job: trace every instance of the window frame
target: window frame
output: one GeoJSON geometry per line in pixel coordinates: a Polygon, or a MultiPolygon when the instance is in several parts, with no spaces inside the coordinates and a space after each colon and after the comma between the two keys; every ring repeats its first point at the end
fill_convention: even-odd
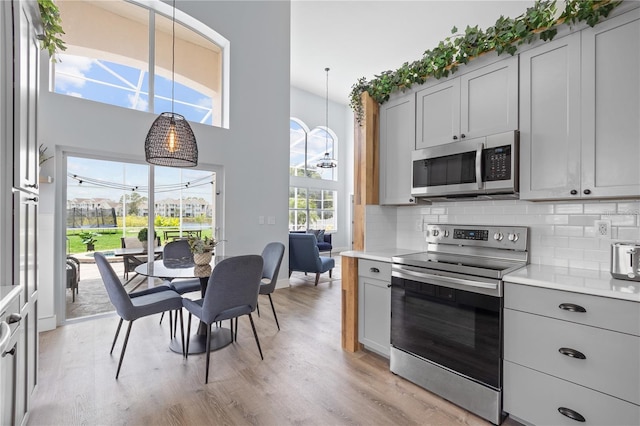
{"type": "MultiPolygon", "coordinates": [[[[175,12],[175,21],[190,30],[207,39],[220,48],[221,61],[220,104],[220,127],[228,130],[230,121],[229,115],[230,107],[230,41],[213,29],[176,7],[175,12]]],[[[169,19],[173,19],[174,10],[172,6],[161,1],[143,0],[120,0],[148,10],[149,16],[149,53],[147,66],[148,82],[148,109],[144,111],[155,115],[154,109],[155,87],[154,89],[155,71],[155,15],[159,14],[169,19]]],[[[51,62],[50,92],[55,93],[55,62],[51,62]]],[[[116,104],[104,103],[109,105],[120,106],[116,104]]],[[[219,127],[212,123],[211,127],[219,127]]]]}

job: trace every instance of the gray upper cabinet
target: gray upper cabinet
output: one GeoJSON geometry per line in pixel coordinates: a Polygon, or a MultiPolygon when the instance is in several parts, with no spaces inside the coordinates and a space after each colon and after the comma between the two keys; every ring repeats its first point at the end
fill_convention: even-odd
{"type": "Polygon", "coordinates": [[[538,200],[585,198],[640,197],[640,170],[637,166],[640,156],[640,128],[638,124],[640,113],[640,9],[635,9],[598,25],[528,50],[520,55],[521,199],[538,200]]]}
{"type": "Polygon", "coordinates": [[[572,191],[580,190],[580,62],[580,34],[576,33],[544,44],[520,54],[520,133],[521,155],[520,168],[521,172],[520,199],[538,199],[567,198],[572,191]]]}
{"type": "Polygon", "coordinates": [[[411,93],[391,100],[380,106],[380,205],[392,205],[415,204],[416,200],[411,194],[411,153],[414,149],[415,137],[415,94],[411,93]]]}
{"type": "Polygon", "coordinates": [[[591,196],[597,197],[628,196],[640,196],[640,12],[640,8],[625,14],[582,32],[582,135],[583,147],[581,155],[583,195],[588,189],[591,196]]]}
{"type": "Polygon", "coordinates": [[[416,150],[452,142],[518,129],[518,57],[505,58],[478,69],[429,87],[417,92],[416,150]]]}
{"type": "Polygon", "coordinates": [[[452,142],[459,138],[460,130],[460,78],[454,78],[444,82],[419,91],[417,93],[416,111],[417,119],[415,149],[420,149],[452,142]]]}
{"type": "Polygon", "coordinates": [[[33,16],[39,16],[37,2],[22,1],[12,3],[17,6],[14,18],[15,33],[14,38],[16,56],[14,61],[13,78],[14,93],[13,126],[14,132],[13,148],[14,168],[13,187],[34,192],[38,191],[38,150],[36,118],[37,114],[39,63],[39,48],[33,16]]]}

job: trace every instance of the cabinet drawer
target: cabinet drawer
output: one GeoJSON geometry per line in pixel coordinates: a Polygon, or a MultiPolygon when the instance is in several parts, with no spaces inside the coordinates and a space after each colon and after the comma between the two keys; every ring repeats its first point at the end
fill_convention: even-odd
{"type": "Polygon", "coordinates": [[[510,283],[506,283],[504,291],[504,307],[508,308],[607,329],[640,336],[640,303],[590,295],[510,283]]]}
{"type": "Polygon", "coordinates": [[[21,311],[20,306],[20,296],[18,295],[5,305],[7,307],[0,312],[0,322],[6,322],[9,326],[11,334],[17,329],[20,324],[19,320],[11,323],[11,315],[19,315],[21,311]]]}
{"type": "Polygon", "coordinates": [[[537,425],[571,426],[582,425],[588,426],[617,425],[624,426],[640,424],[640,406],[626,402],[621,400],[563,380],[505,361],[504,366],[504,410],[513,416],[530,423],[537,425]],[[577,421],[563,415],[558,411],[560,407],[571,409],[585,418],[583,423],[577,421]]]}
{"type": "Polygon", "coordinates": [[[389,263],[364,259],[359,259],[358,266],[358,274],[359,276],[371,278],[388,282],[392,281],[391,280],[391,264],[389,263]]]}
{"type": "Polygon", "coordinates": [[[640,403],[640,338],[635,336],[536,315],[505,309],[504,314],[504,359],[591,388],[636,404],[640,403]],[[583,354],[586,359],[580,359],[583,354]]]}

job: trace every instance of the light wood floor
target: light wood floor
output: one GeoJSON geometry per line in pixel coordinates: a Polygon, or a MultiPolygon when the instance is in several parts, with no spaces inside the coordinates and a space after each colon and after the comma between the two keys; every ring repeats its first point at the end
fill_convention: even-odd
{"type": "Polygon", "coordinates": [[[238,342],[212,353],[209,385],[204,384],[205,355],[192,355],[186,361],[168,349],[168,324],[158,325],[158,316],[138,320],[134,324],[119,380],[114,379],[121,345],[117,344],[113,357],[109,355],[110,344],[118,321],[116,316],[75,323],[41,334],[39,384],[32,402],[29,425],[302,425],[409,425],[488,425],[485,421],[389,372],[388,360],[370,352],[347,353],[340,348],[340,281],[322,282],[314,288],[311,275],[308,280],[294,279],[290,288],[276,290],[273,296],[281,326],[280,332],[275,326],[267,297],[260,296],[262,318],[254,317],[265,357],[261,362],[247,318],[241,318],[238,342]]]}

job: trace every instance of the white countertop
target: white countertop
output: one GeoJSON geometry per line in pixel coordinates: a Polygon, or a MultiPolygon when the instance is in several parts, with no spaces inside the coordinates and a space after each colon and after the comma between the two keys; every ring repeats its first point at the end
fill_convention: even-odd
{"type": "Polygon", "coordinates": [[[394,256],[407,254],[421,252],[422,250],[411,249],[393,248],[386,248],[382,249],[367,251],[345,251],[340,253],[341,256],[354,257],[391,263],[393,255],[394,256]]]}
{"type": "Polygon", "coordinates": [[[640,282],[615,279],[608,272],[542,265],[528,265],[528,266],[512,273],[506,274],[503,280],[507,283],[514,283],[593,295],[631,301],[640,302],[640,282]]]}
{"type": "MultiPolygon", "coordinates": [[[[640,282],[616,279],[612,278],[609,272],[573,268],[559,267],[544,265],[530,265],[517,271],[505,275],[504,279],[505,283],[514,283],[593,295],[631,301],[640,302],[640,282]]],[[[360,258],[391,263],[394,256],[419,252],[421,250],[396,248],[386,248],[377,250],[363,251],[345,251],[340,253],[341,256],[360,258]]]]}

